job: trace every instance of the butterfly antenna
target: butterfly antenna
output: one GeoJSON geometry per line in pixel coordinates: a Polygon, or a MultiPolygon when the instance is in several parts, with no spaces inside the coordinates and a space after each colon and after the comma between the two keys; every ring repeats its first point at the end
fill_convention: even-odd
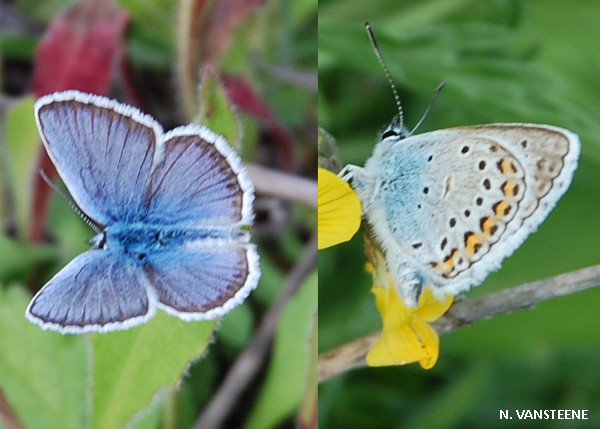
{"type": "Polygon", "coordinates": [[[426,117],[430,111],[433,106],[439,95],[439,94],[445,85],[445,82],[441,82],[438,86],[435,91],[432,99],[430,103],[423,114],[420,119],[410,133],[412,135],[417,128],[419,127],[426,117]]]}
{"type": "Polygon", "coordinates": [[[392,90],[397,107],[398,111],[399,125],[401,129],[403,125],[403,112],[401,104],[399,95],[388,68],[384,61],[383,57],[378,44],[374,33],[369,23],[365,22],[365,27],[369,36],[372,46],[382,68],[392,90]]]}
{"type": "Polygon", "coordinates": [[[43,170],[39,170],[40,174],[46,183],[66,201],[69,205],[96,233],[101,233],[101,228],[87,215],[80,209],[70,196],[66,195],[46,174],[43,170]]]}

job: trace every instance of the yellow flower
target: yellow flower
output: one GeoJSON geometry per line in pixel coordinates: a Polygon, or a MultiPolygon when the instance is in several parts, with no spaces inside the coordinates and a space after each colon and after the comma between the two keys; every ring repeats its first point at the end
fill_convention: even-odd
{"type": "Polygon", "coordinates": [[[348,184],[333,173],[320,167],[318,170],[318,248],[322,249],[350,240],[357,231],[360,225],[361,215],[361,205],[357,195],[348,184]]]}
{"type": "Polygon", "coordinates": [[[374,280],[372,291],[375,296],[376,304],[383,321],[383,328],[381,336],[366,357],[367,366],[379,366],[402,365],[418,361],[423,369],[430,369],[435,365],[439,354],[439,338],[437,333],[429,324],[443,315],[453,302],[453,297],[448,295],[443,302],[436,300],[430,289],[426,288],[420,298],[417,307],[406,307],[397,292],[395,284],[387,269],[383,255],[376,248],[371,248],[368,253],[372,261],[370,265],[374,280]]]}

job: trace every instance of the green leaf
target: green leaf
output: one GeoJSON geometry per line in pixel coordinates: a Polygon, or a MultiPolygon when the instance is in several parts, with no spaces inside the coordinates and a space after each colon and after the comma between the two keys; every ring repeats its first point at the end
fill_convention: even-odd
{"type": "Polygon", "coordinates": [[[205,67],[203,73],[198,103],[199,107],[199,113],[193,122],[204,124],[215,132],[224,136],[232,147],[237,148],[241,138],[240,124],[229,103],[222,84],[219,79],[215,71],[212,67],[205,67]]]}
{"type": "Polygon", "coordinates": [[[280,317],[274,344],[273,356],[264,385],[256,405],[244,428],[258,429],[274,427],[299,406],[307,383],[307,376],[315,368],[317,356],[313,348],[314,328],[316,322],[318,277],[315,271],[304,283],[298,292],[287,304],[280,317]]]}
{"type": "Polygon", "coordinates": [[[85,336],[64,335],[49,331],[44,331],[28,322],[23,314],[30,298],[20,287],[11,287],[4,289],[0,287],[0,386],[11,407],[24,427],[31,429],[79,429],[86,426],[86,412],[89,402],[89,344],[85,336]]]}
{"type": "MultiPolygon", "coordinates": [[[[39,135],[35,123],[33,107],[33,98],[25,97],[14,104],[7,116],[6,131],[7,153],[8,159],[2,164],[7,166],[8,175],[4,174],[1,180],[6,180],[7,192],[13,192],[16,206],[10,210],[16,210],[19,232],[23,232],[28,224],[27,214],[29,213],[29,201],[31,177],[31,168],[32,162],[36,157],[41,145],[39,135]]],[[[1,212],[0,217],[5,215],[1,212]]]]}
{"type": "Polygon", "coordinates": [[[171,395],[164,395],[164,398],[159,398],[161,399],[160,403],[148,409],[143,412],[137,413],[132,422],[127,425],[127,429],[146,429],[153,428],[172,427],[165,424],[164,416],[165,412],[165,407],[164,403],[170,399],[171,395]]]}
{"type": "Polygon", "coordinates": [[[90,337],[93,348],[93,390],[91,428],[114,428],[121,427],[132,419],[139,410],[148,406],[157,392],[162,389],[176,386],[185,370],[191,362],[201,356],[208,344],[216,321],[186,323],[159,310],[156,316],[144,325],[125,331],[119,331],[106,334],[95,334],[90,337]]]}
{"type": "Polygon", "coordinates": [[[117,0],[116,3],[125,9],[131,17],[131,22],[128,34],[128,54],[133,63],[151,67],[167,69],[172,66],[174,50],[173,43],[175,37],[174,24],[176,3],[171,0],[117,0]]]}
{"type": "Polygon", "coordinates": [[[19,0],[15,2],[19,10],[35,21],[42,22],[49,20],[56,15],[57,12],[67,7],[68,5],[73,3],[73,0],[48,0],[41,2],[34,0],[19,0]]]}
{"type": "Polygon", "coordinates": [[[252,292],[252,300],[266,308],[271,306],[276,300],[281,290],[281,286],[285,280],[280,268],[273,259],[269,256],[268,252],[261,252],[259,248],[259,254],[261,254],[261,274],[260,285],[252,292]]]}
{"type": "Polygon", "coordinates": [[[33,246],[11,239],[6,236],[0,235],[0,254],[2,257],[0,260],[0,280],[18,277],[20,276],[24,277],[31,274],[31,267],[37,264],[55,260],[55,250],[48,246],[33,246]]]}
{"type": "Polygon", "coordinates": [[[221,320],[218,332],[219,341],[231,348],[235,348],[235,355],[247,344],[252,335],[255,324],[254,318],[250,306],[246,305],[240,305],[230,312],[226,317],[221,320]]]}

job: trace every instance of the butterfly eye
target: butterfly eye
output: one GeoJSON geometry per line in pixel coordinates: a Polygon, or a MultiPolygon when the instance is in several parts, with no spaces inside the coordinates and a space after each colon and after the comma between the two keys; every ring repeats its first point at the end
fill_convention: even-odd
{"type": "Polygon", "coordinates": [[[390,130],[387,130],[382,134],[381,139],[383,140],[389,137],[396,137],[400,134],[399,133],[392,129],[388,129],[390,130]]]}

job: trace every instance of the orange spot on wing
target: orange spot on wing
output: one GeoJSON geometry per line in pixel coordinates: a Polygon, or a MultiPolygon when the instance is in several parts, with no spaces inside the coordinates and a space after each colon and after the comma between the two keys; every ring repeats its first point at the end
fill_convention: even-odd
{"type": "Polygon", "coordinates": [[[494,205],[494,209],[495,213],[499,218],[508,214],[511,208],[510,204],[505,200],[502,201],[494,205]]]}
{"type": "Polygon", "coordinates": [[[446,257],[444,261],[443,266],[446,272],[450,272],[453,269],[454,265],[454,259],[458,257],[459,251],[458,253],[458,249],[454,248],[456,249],[453,249],[450,255],[446,257]]]}
{"type": "Polygon", "coordinates": [[[514,197],[518,192],[518,185],[515,180],[509,179],[503,184],[501,189],[505,196],[510,197],[514,197]]]}
{"type": "Polygon", "coordinates": [[[508,174],[512,174],[516,173],[516,168],[511,160],[507,158],[503,158],[501,162],[497,165],[502,173],[507,175],[508,174]]]}
{"type": "Polygon", "coordinates": [[[483,241],[481,236],[472,232],[465,234],[465,251],[469,257],[477,252],[481,246],[483,241]]]}
{"type": "Polygon", "coordinates": [[[481,225],[481,229],[484,234],[485,237],[488,238],[496,232],[497,226],[497,222],[495,218],[490,216],[491,217],[482,218],[481,225]]]}

